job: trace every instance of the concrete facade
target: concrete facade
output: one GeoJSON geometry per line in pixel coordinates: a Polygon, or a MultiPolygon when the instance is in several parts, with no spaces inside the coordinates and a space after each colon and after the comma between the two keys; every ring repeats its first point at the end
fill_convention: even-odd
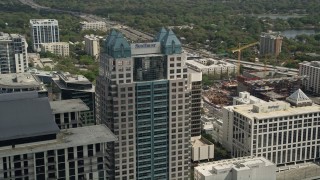
{"type": "Polygon", "coordinates": [[[26,72],[28,68],[28,64],[27,49],[28,45],[26,41],[25,37],[22,36],[18,34],[9,34],[0,32],[0,61],[1,65],[0,70],[0,74],[15,73],[19,73],[26,72]]]}
{"type": "Polygon", "coordinates": [[[319,120],[320,114],[320,106],[313,104],[311,100],[306,97],[304,93],[299,90],[286,99],[289,103],[282,101],[269,102],[250,105],[242,105],[225,107],[223,110],[224,130],[226,132],[224,135],[224,145],[231,153],[233,157],[252,156],[262,156],[278,165],[292,164],[309,161],[313,161],[319,158],[319,143],[317,140],[320,134],[320,124],[319,120]]]}
{"type": "Polygon", "coordinates": [[[99,59],[100,51],[100,41],[99,43],[100,39],[99,38],[93,35],[87,35],[84,37],[85,45],[85,49],[86,53],[90,55],[95,57],[95,59],[99,59]]]}
{"type": "Polygon", "coordinates": [[[270,32],[266,33],[262,33],[260,36],[260,55],[266,55],[277,56],[280,54],[281,50],[282,42],[283,38],[280,34],[279,32],[270,32]]]}
{"type": "Polygon", "coordinates": [[[195,167],[194,174],[194,179],[197,180],[244,180],[242,179],[249,180],[276,180],[276,165],[264,158],[260,157],[242,157],[244,158],[231,159],[227,160],[223,160],[207,163],[199,164],[199,166],[195,167]]]}
{"type": "Polygon", "coordinates": [[[52,43],[44,43],[40,44],[41,50],[43,52],[50,52],[56,55],[61,56],[69,56],[69,43],[65,42],[54,42],[52,43]]]}
{"type": "Polygon", "coordinates": [[[303,89],[308,92],[318,94],[316,95],[320,95],[320,62],[316,61],[312,61],[314,62],[304,62],[299,64],[299,75],[303,76],[304,75],[308,76],[308,80],[304,80],[302,83],[303,89]]]}
{"type": "Polygon", "coordinates": [[[196,71],[201,72],[204,74],[211,74],[216,75],[227,74],[231,75],[232,74],[236,74],[237,72],[237,66],[222,60],[217,60],[210,58],[205,58],[207,59],[202,59],[190,60],[186,61],[187,66],[192,69],[196,71]]]}
{"type": "Polygon", "coordinates": [[[101,21],[87,22],[83,21],[85,22],[80,22],[81,26],[81,29],[84,30],[94,30],[107,31],[106,23],[101,21]]]}
{"type": "Polygon", "coordinates": [[[214,156],[214,144],[200,136],[193,136],[195,137],[191,137],[192,150],[191,151],[191,159],[193,162],[208,161],[213,160],[214,156]]]}
{"type": "Polygon", "coordinates": [[[33,45],[33,50],[40,53],[41,49],[40,45],[43,43],[48,43],[59,42],[59,28],[58,21],[54,19],[32,19],[30,20],[31,34],[33,45]]]}

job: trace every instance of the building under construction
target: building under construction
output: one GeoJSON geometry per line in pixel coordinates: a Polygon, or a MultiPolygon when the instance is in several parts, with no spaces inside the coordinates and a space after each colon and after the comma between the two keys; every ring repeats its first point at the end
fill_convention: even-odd
{"type": "Polygon", "coordinates": [[[254,96],[262,99],[266,101],[273,100],[282,100],[284,99],[294,92],[299,89],[303,80],[307,79],[307,76],[280,77],[276,78],[262,79],[258,77],[250,77],[238,76],[237,78],[238,82],[238,86],[237,91],[239,92],[246,91],[253,95],[254,96]]]}

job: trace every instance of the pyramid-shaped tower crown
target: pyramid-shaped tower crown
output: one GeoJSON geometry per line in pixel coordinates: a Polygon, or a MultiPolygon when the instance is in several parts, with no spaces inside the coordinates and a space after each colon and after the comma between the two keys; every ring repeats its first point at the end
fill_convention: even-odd
{"type": "Polygon", "coordinates": [[[296,91],[287,98],[287,101],[296,106],[301,106],[308,105],[312,104],[312,100],[310,100],[308,96],[300,89],[299,89],[296,91]]]}
{"type": "Polygon", "coordinates": [[[167,30],[163,27],[162,26],[161,30],[160,30],[155,38],[155,42],[161,42],[166,35],[167,34],[167,30]]]}
{"type": "Polygon", "coordinates": [[[131,47],[129,43],[126,38],[125,39],[121,32],[117,32],[114,30],[112,30],[106,40],[105,46],[107,54],[115,58],[121,58],[130,57],[131,55],[131,47]]]}
{"type": "Polygon", "coordinates": [[[161,48],[163,53],[168,55],[175,54],[180,54],[182,51],[182,47],[181,43],[177,37],[172,30],[170,30],[166,32],[165,36],[163,36],[160,42],[161,42],[161,48]]]}

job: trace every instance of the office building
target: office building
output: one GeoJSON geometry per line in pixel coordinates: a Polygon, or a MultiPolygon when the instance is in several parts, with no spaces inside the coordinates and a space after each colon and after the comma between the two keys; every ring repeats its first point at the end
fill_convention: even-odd
{"type": "Polygon", "coordinates": [[[43,43],[48,43],[59,42],[59,28],[58,21],[54,19],[32,19],[30,20],[31,34],[32,40],[33,46],[32,46],[34,51],[39,52],[41,51],[41,46],[39,46],[43,43]]]}
{"type": "Polygon", "coordinates": [[[7,93],[22,92],[29,91],[33,91],[37,92],[41,96],[48,96],[48,91],[46,87],[40,80],[38,77],[30,73],[25,72],[27,73],[21,73],[15,74],[17,73],[5,74],[0,74],[0,94],[7,93]]]}
{"type": "Polygon", "coordinates": [[[93,84],[85,77],[82,75],[73,75],[67,72],[59,72],[53,75],[52,90],[53,96],[53,100],[61,100],[76,99],[80,99],[88,106],[90,110],[86,113],[85,117],[87,126],[88,125],[92,125],[96,123],[95,120],[95,88],[93,84]]]}
{"type": "Polygon", "coordinates": [[[223,60],[217,60],[210,58],[206,58],[204,59],[187,60],[186,62],[187,66],[191,69],[196,71],[201,72],[204,74],[221,75],[233,75],[237,73],[237,66],[233,64],[227,62],[223,60]]]}
{"type": "Polygon", "coordinates": [[[50,105],[52,110],[52,115],[53,113],[54,117],[56,123],[60,129],[66,129],[87,126],[88,121],[85,116],[86,114],[90,109],[81,99],[69,99],[71,100],[50,101],[50,105]]]}
{"type": "Polygon", "coordinates": [[[61,56],[69,56],[69,43],[65,42],[55,42],[51,43],[41,43],[40,46],[42,52],[50,52],[56,55],[61,56]]]}
{"type": "Polygon", "coordinates": [[[85,49],[86,53],[90,55],[95,57],[95,59],[98,59],[100,54],[100,42],[99,44],[100,39],[97,37],[93,35],[87,35],[84,37],[85,45],[85,49]]]}
{"type": "Polygon", "coordinates": [[[313,161],[320,157],[320,148],[318,138],[320,135],[320,106],[314,104],[300,89],[287,98],[287,102],[282,101],[278,101],[245,105],[231,106],[223,108],[223,123],[225,135],[224,145],[231,153],[232,157],[253,156],[262,156],[278,165],[294,164],[302,162],[313,161]]]}
{"type": "Polygon", "coordinates": [[[116,138],[108,128],[104,125],[99,125],[75,128],[64,130],[60,130],[55,123],[47,97],[39,98],[36,92],[28,92],[26,93],[14,93],[6,95],[0,95],[0,112],[1,116],[0,121],[0,179],[38,179],[36,180],[50,179],[54,180],[59,179],[79,180],[82,179],[112,179],[114,170],[112,165],[113,153],[111,147],[116,138]]]}
{"type": "Polygon", "coordinates": [[[198,166],[194,168],[194,179],[197,180],[245,180],[243,179],[250,180],[276,180],[276,165],[266,159],[262,157],[242,157],[244,158],[239,158],[226,160],[222,160],[213,162],[206,163],[202,163],[198,166]]]}
{"type": "Polygon", "coordinates": [[[260,55],[266,55],[277,56],[280,54],[281,50],[282,42],[283,38],[280,33],[281,32],[270,32],[266,33],[262,33],[260,36],[260,55]]]}
{"type": "Polygon", "coordinates": [[[304,80],[302,83],[302,88],[307,92],[313,93],[319,95],[320,95],[320,62],[318,61],[306,62],[306,61],[304,62],[299,64],[299,75],[302,76],[308,76],[307,80],[304,80]]]}
{"type": "Polygon", "coordinates": [[[200,136],[201,134],[201,112],[202,88],[202,72],[198,72],[191,69],[188,69],[189,77],[188,75],[189,81],[190,96],[191,104],[190,109],[191,113],[191,117],[190,115],[191,121],[191,136],[200,136]]]}
{"type": "Polygon", "coordinates": [[[172,180],[179,179],[189,179],[190,147],[190,106],[191,102],[187,68],[185,64],[186,56],[182,49],[182,45],[174,33],[170,30],[168,31],[163,28],[156,37],[154,42],[129,44],[120,32],[112,31],[107,38],[105,44],[100,62],[99,75],[97,79],[97,96],[96,100],[97,104],[97,122],[106,123],[119,139],[115,146],[115,179],[168,179],[172,180]]]}
{"type": "Polygon", "coordinates": [[[9,34],[1,32],[0,33],[0,74],[15,73],[27,72],[28,64],[27,49],[28,45],[26,41],[25,37],[22,36],[18,34],[9,34]]]}
{"type": "Polygon", "coordinates": [[[105,22],[101,21],[95,21],[89,22],[83,21],[85,22],[80,22],[81,26],[81,29],[84,30],[94,30],[107,31],[107,27],[105,22]]]}

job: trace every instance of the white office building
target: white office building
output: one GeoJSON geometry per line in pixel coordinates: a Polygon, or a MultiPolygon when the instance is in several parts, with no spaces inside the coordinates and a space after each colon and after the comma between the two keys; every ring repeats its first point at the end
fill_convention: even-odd
{"type": "Polygon", "coordinates": [[[243,92],[239,92],[239,96],[238,97],[234,97],[233,100],[233,105],[249,104],[264,103],[265,101],[254,96],[250,95],[250,93],[245,91],[243,92]]]}
{"type": "Polygon", "coordinates": [[[56,55],[61,56],[69,56],[69,43],[65,42],[54,42],[52,43],[43,43],[40,45],[42,53],[43,52],[50,52],[56,55]]]}
{"type": "Polygon", "coordinates": [[[222,60],[218,60],[210,58],[203,58],[205,59],[200,59],[190,60],[186,61],[187,66],[192,69],[196,71],[202,72],[204,74],[212,74],[216,75],[225,74],[236,74],[237,72],[237,66],[235,65],[222,60]]]}
{"type": "Polygon", "coordinates": [[[27,49],[28,45],[26,41],[25,37],[22,36],[18,34],[9,34],[1,32],[0,33],[0,65],[1,63],[0,70],[0,74],[15,73],[17,73],[26,72],[28,68],[28,64],[27,49]]]}
{"type": "Polygon", "coordinates": [[[95,21],[89,22],[83,21],[85,22],[80,22],[82,30],[94,30],[107,31],[107,27],[105,22],[101,21],[95,21]]]}
{"type": "Polygon", "coordinates": [[[30,20],[31,34],[33,45],[33,50],[40,53],[41,49],[40,45],[43,43],[48,43],[59,42],[59,28],[58,21],[54,19],[32,19],[30,20]]]}
{"type": "Polygon", "coordinates": [[[304,62],[299,64],[299,74],[300,76],[304,75],[308,76],[308,80],[303,81],[302,84],[304,90],[306,91],[320,95],[320,62],[318,61],[306,62],[306,61],[304,62]]]}
{"type": "Polygon", "coordinates": [[[239,158],[234,159],[224,160],[200,164],[194,168],[194,179],[197,180],[276,180],[276,165],[266,159],[262,157],[245,157],[239,158]]]}
{"type": "Polygon", "coordinates": [[[224,145],[231,153],[233,157],[254,156],[260,156],[264,157],[278,165],[292,164],[309,161],[313,161],[320,157],[320,141],[318,140],[320,136],[320,106],[314,104],[300,89],[287,98],[288,102],[280,101],[252,104],[225,107],[223,110],[224,141],[224,145]]]}
{"type": "Polygon", "coordinates": [[[85,45],[85,49],[86,53],[90,55],[95,57],[95,59],[98,59],[100,54],[100,45],[99,41],[100,41],[98,37],[93,35],[87,35],[84,37],[85,45]]]}

